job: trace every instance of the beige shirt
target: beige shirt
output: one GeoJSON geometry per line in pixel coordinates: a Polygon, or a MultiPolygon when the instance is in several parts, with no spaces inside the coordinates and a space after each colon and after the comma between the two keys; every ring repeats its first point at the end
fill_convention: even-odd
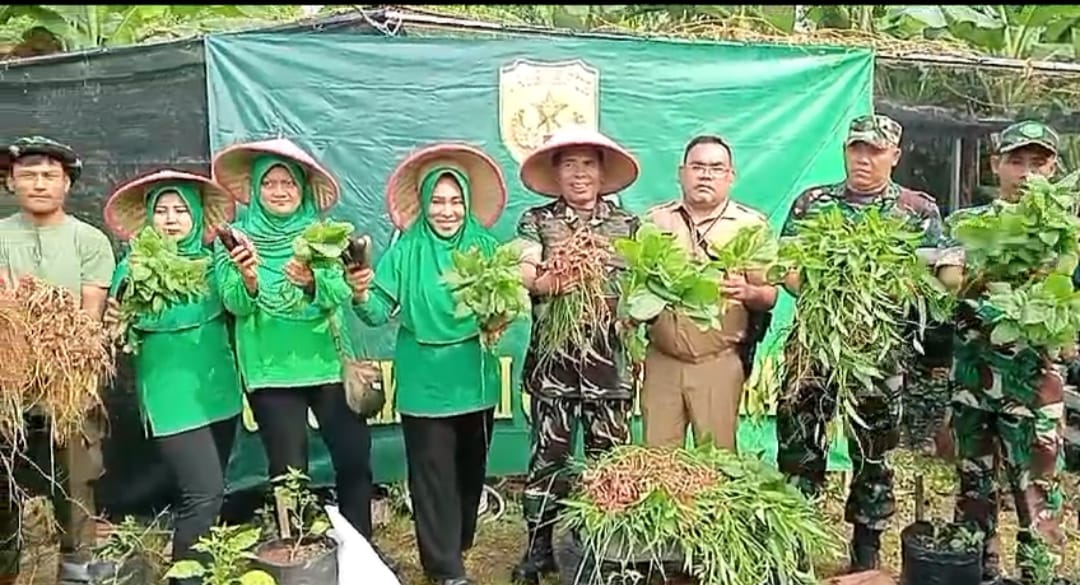
{"type": "MultiPolygon", "coordinates": [[[[721,329],[703,332],[689,319],[669,311],[663,312],[650,330],[650,340],[658,350],[681,360],[695,363],[716,355],[742,341],[745,336],[748,323],[747,309],[740,302],[728,300],[725,306],[721,329]]],[[[742,228],[762,225],[767,226],[767,218],[755,210],[730,199],[709,216],[694,219],[687,216],[694,224],[698,235],[708,244],[719,247],[729,242],[742,228]]],[[[682,214],[683,202],[679,200],[657,206],[647,211],[647,219],[664,231],[674,234],[679,242],[697,258],[705,258],[705,251],[694,240],[694,236],[682,214]]]]}
{"type": "Polygon", "coordinates": [[[67,289],[80,301],[82,286],[109,287],[115,267],[115,260],[112,247],[108,238],[102,231],[68,214],[60,224],[36,227],[20,213],[15,214],[0,220],[0,273],[4,272],[14,280],[25,274],[30,274],[67,289]]]}

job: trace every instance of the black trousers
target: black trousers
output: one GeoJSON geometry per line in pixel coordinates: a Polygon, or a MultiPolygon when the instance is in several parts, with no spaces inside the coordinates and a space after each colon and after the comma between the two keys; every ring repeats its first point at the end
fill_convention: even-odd
{"type": "Polygon", "coordinates": [[[318,421],[320,433],[329,451],[336,478],[336,492],[340,512],[360,534],[369,539],[372,533],[371,516],[372,479],[370,463],[370,432],[366,421],[348,408],[342,383],[317,386],[286,388],[264,388],[251,391],[248,397],[268,459],[270,478],[284,475],[291,466],[308,474],[308,452],[307,413],[309,407],[318,421]]]}
{"type": "Polygon", "coordinates": [[[454,416],[437,418],[401,416],[407,460],[408,482],[412,502],[420,560],[427,576],[433,579],[449,579],[465,577],[463,553],[472,547],[477,525],[477,513],[484,486],[488,451],[491,442],[494,409],[454,416]]]}
{"type": "Polygon", "coordinates": [[[235,416],[206,426],[168,436],[156,437],[155,441],[164,461],[174,476],[178,489],[178,499],[174,512],[173,560],[196,558],[190,547],[215,524],[224,498],[226,470],[235,436],[239,417],[235,416]]]}

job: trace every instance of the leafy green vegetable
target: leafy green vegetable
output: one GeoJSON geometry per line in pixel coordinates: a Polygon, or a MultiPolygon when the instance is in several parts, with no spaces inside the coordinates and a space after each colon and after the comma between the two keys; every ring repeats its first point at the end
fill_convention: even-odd
{"type": "Polygon", "coordinates": [[[823,382],[838,389],[841,410],[854,422],[862,422],[854,415],[856,398],[864,388],[873,392],[874,383],[887,375],[879,366],[894,363],[913,345],[917,346],[925,330],[928,317],[940,322],[952,315],[953,299],[916,252],[922,236],[902,217],[875,209],[850,215],[834,204],[797,222],[797,235],[781,239],[779,264],[787,270],[798,270],[801,278],[800,292],[796,302],[796,317],[789,339],[788,368],[794,368],[798,380],[825,375],[823,382]],[[913,333],[909,326],[913,317],[919,326],[913,333]]]}
{"type": "Polygon", "coordinates": [[[488,256],[475,247],[466,252],[453,251],[452,255],[453,269],[442,276],[443,280],[450,288],[457,304],[456,315],[460,317],[475,315],[480,326],[482,345],[489,350],[495,347],[506,325],[529,310],[530,304],[528,292],[521,280],[518,251],[511,243],[498,247],[492,255],[488,256]]]}
{"type": "Polygon", "coordinates": [[[146,226],[130,241],[128,288],[120,303],[121,319],[129,323],[139,315],[158,315],[169,306],[194,301],[208,291],[207,278],[208,258],[186,258],[178,254],[176,241],[163,236],[151,226],[146,226]]]}
{"type": "Polygon", "coordinates": [[[317,265],[323,262],[332,261],[337,262],[349,244],[349,237],[355,228],[348,222],[320,221],[312,224],[299,236],[293,242],[294,256],[303,263],[317,265]]]}
{"type": "Polygon", "coordinates": [[[968,276],[966,280],[976,287],[991,281],[1019,282],[1038,273],[1056,272],[1071,275],[1077,265],[1077,240],[1080,235],[1080,219],[1076,217],[1077,198],[1069,179],[1054,184],[1042,176],[1033,176],[1024,185],[1020,199],[1015,203],[1002,200],[995,201],[989,210],[982,213],[961,214],[950,223],[953,235],[965,247],[968,276]]]}
{"type": "Polygon", "coordinates": [[[719,272],[709,268],[708,263],[694,260],[686,249],[680,245],[673,234],[664,232],[654,225],[647,222],[640,227],[633,238],[619,238],[613,241],[614,250],[625,260],[627,268],[620,278],[620,295],[618,313],[640,324],[631,338],[624,338],[624,344],[633,361],[641,361],[645,358],[646,340],[640,333],[644,323],[656,318],[666,307],[687,316],[703,331],[720,325],[720,295],[718,285],[719,272]]]}
{"type": "Polygon", "coordinates": [[[715,259],[710,263],[712,267],[724,273],[732,273],[758,271],[767,272],[774,266],[778,258],[779,246],[778,242],[770,233],[768,228],[763,225],[741,228],[730,241],[721,246],[710,244],[710,249],[715,259]]]}
{"type": "Polygon", "coordinates": [[[1080,293],[1074,290],[1071,278],[1063,274],[1052,274],[1042,281],[1028,282],[1014,289],[1010,284],[1001,282],[988,284],[986,298],[969,301],[976,309],[981,319],[992,326],[990,341],[996,345],[1016,345],[1028,347],[1056,356],[1062,348],[1074,343],[1080,333],[1080,293]]]}

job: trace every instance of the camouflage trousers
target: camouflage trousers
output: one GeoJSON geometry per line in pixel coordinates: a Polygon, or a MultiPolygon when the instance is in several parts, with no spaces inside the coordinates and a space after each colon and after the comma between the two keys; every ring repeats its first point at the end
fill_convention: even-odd
{"type": "MultiPolygon", "coordinates": [[[[900,422],[900,391],[903,376],[897,375],[879,382],[875,392],[861,397],[855,407],[859,421],[849,420],[853,436],[849,437],[849,453],[854,467],[845,508],[845,521],[872,530],[884,530],[895,512],[894,473],[886,460],[886,455],[898,446],[900,422]]],[[[785,391],[778,404],[777,420],[778,468],[810,498],[817,498],[825,484],[828,449],[827,426],[836,414],[838,403],[836,389],[825,387],[815,379],[794,380],[789,376],[784,385],[785,391]]]]}
{"type": "Polygon", "coordinates": [[[904,388],[902,402],[901,429],[901,439],[904,446],[913,450],[933,452],[935,445],[935,438],[944,425],[947,417],[950,395],[950,366],[935,367],[922,363],[914,363],[904,378],[904,388]]]}
{"type": "Polygon", "coordinates": [[[567,465],[573,450],[575,429],[580,425],[583,431],[583,445],[586,457],[594,457],[616,446],[630,443],[630,418],[632,401],[624,399],[585,400],[565,397],[544,397],[533,395],[531,401],[532,446],[523,504],[525,518],[532,527],[543,525],[554,520],[560,500],[569,494],[570,482],[567,465]]]}
{"type": "Polygon", "coordinates": [[[1053,417],[1053,409],[1039,409],[1032,417],[991,411],[954,403],[952,407],[952,427],[957,450],[960,485],[956,505],[956,521],[975,523],[986,535],[983,565],[987,580],[1000,574],[1000,539],[997,533],[999,508],[998,485],[995,463],[1000,449],[1000,464],[1013,500],[1019,527],[1016,564],[1027,575],[1052,574],[1057,564],[1052,551],[1064,542],[1061,524],[1064,500],[1058,475],[1061,459],[1060,417],[1053,417]]]}

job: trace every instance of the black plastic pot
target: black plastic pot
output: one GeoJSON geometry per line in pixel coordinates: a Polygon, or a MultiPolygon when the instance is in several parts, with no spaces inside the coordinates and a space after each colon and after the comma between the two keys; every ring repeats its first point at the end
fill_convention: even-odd
{"type": "Polygon", "coordinates": [[[305,560],[292,563],[277,563],[261,558],[260,553],[273,543],[265,543],[257,548],[255,554],[257,558],[253,562],[253,567],[267,572],[275,579],[276,585],[337,585],[338,579],[337,542],[331,539],[325,539],[325,549],[316,556],[305,560]]]}
{"type": "Polygon", "coordinates": [[[140,585],[157,582],[160,578],[143,558],[130,558],[118,563],[111,561],[94,560],[89,563],[87,567],[91,585],[140,585]]]}
{"type": "Polygon", "coordinates": [[[901,585],[980,585],[982,580],[982,551],[965,552],[939,551],[926,548],[920,541],[920,537],[934,534],[934,529],[931,524],[924,522],[914,522],[901,531],[902,562],[901,585]]]}
{"type": "Polygon", "coordinates": [[[559,585],[628,585],[639,582],[637,577],[626,573],[631,570],[645,577],[642,583],[663,582],[663,578],[682,574],[683,559],[681,553],[672,546],[661,550],[632,548],[623,542],[611,542],[600,559],[591,551],[586,551],[574,531],[565,529],[556,532],[554,551],[560,578],[559,585]]]}

